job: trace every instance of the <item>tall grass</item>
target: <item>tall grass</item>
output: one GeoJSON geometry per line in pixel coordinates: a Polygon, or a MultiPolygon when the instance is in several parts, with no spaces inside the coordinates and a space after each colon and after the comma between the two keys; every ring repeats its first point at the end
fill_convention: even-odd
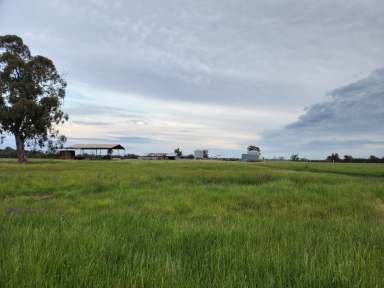
{"type": "Polygon", "coordinates": [[[8,160],[0,164],[0,287],[384,287],[384,176],[384,165],[358,165],[309,164],[308,168],[292,163],[260,163],[256,164],[194,161],[41,161],[22,166],[8,160]]]}

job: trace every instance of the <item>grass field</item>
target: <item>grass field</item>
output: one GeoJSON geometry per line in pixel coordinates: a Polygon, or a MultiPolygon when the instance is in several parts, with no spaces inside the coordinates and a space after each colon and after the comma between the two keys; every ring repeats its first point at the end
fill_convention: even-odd
{"type": "Polygon", "coordinates": [[[243,163],[204,161],[37,161],[22,166],[11,160],[0,160],[0,287],[384,287],[384,164],[316,164],[283,162],[243,163]]]}

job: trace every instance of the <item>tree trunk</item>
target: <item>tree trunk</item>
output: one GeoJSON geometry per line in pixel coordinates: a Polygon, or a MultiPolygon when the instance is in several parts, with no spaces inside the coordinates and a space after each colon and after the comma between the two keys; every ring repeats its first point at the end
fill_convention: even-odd
{"type": "Polygon", "coordinates": [[[26,163],[27,161],[26,155],[25,154],[25,150],[24,139],[21,138],[20,135],[15,135],[16,144],[16,148],[18,160],[19,163],[26,163]]]}

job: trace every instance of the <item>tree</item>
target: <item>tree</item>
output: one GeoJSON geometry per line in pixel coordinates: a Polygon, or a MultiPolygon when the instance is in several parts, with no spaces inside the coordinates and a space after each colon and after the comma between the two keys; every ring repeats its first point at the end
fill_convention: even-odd
{"type": "Polygon", "coordinates": [[[247,147],[247,150],[250,151],[254,151],[261,152],[261,149],[259,147],[252,145],[251,145],[247,147]]]}
{"type": "Polygon", "coordinates": [[[181,150],[179,149],[181,148],[178,148],[174,150],[174,152],[178,157],[182,157],[182,153],[183,154],[181,150]]]}
{"type": "Polygon", "coordinates": [[[327,156],[326,160],[329,161],[336,162],[340,161],[340,158],[338,153],[332,153],[331,155],[327,156]]]}
{"type": "Polygon", "coordinates": [[[195,158],[193,154],[191,154],[184,156],[184,159],[194,159],[195,158]]]}
{"type": "Polygon", "coordinates": [[[58,134],[57,125],[65,122],[69,118],[61,109],[62,103],[65,96],[65,92],[66,82],[57,71],[52,61],[46,57],[40,56],[32,56],[28,47],[24,44],[22,39],[14,35],[0,36],[0,134],[11,134],[15,137],[17,154],[20,163],[26,162],[25,145],[36,144],[42,147],[50,139],[54,139],[58,134]]]}
{"type": "Polygon", "coordinates": [[[209,157],[208,150],[204,149],[206,150],[203,150],[203,159],[208,159],[209,157]]]}
{"type": "Polygon", "coordinates": [[[2,150],[0,148],[0,157],[2,157],[11,158],[16,156],[16,151],[12,148],[7,146],[6,148],[2,150]]]}
{"type": "Polygon", "coordinates": [[[350,155],[344,155],[344,161],[347,162],[353,162],[353,157],[350,155]]]}
{"type": "Polygon", "coordinates": [[[298,154],[295,154],[291,155],[290,159],[292,160],[290,161],[299,161],[300,159],[298,154]]]}
{"type": "Polygon", "coordinates": [[[380,158],[377,157],[373,155],[370,155],[368,159],[369,162],[371,162],[375,163],[380,161],[380,158]]]}
{"type": "Polygon", "coordinates": [[[57,149],[63,149],[64,147],[64,145],[67,139],[64,135],[62,135],[58,137],[56,141],[55,141],[52,139],[48,140],[47,145],[47,153],[50,154],[55,154],[57,151],[57,149]]]}

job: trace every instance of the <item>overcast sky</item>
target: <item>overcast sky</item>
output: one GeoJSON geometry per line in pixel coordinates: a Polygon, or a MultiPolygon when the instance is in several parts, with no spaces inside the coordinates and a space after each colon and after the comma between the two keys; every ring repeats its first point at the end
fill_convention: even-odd
{"type": "MultiPolygon", "coordinates": [[[[61,129],[69,138],[69,143],[122,143],[130,153],[171,152],[177,147],[188,153],[197,148],[208,148],[211,155],[239,156],[249,144],[260,145],[266,157],[287,156],[296,153],[309,158],[323,158],[332,151],[357,156],[384,155],[384,0],[204,0],[169,0],[111,1],[99,0],[67,1],[51,0],[0,0],[0,34],[16,34],[22,37],[34,54],[40,54],[51,58],[69,83],[64,107],[70,116],[70,122],[61,129]]],[[[9,138],[5,144],[14,144],[9,138]]]]}

